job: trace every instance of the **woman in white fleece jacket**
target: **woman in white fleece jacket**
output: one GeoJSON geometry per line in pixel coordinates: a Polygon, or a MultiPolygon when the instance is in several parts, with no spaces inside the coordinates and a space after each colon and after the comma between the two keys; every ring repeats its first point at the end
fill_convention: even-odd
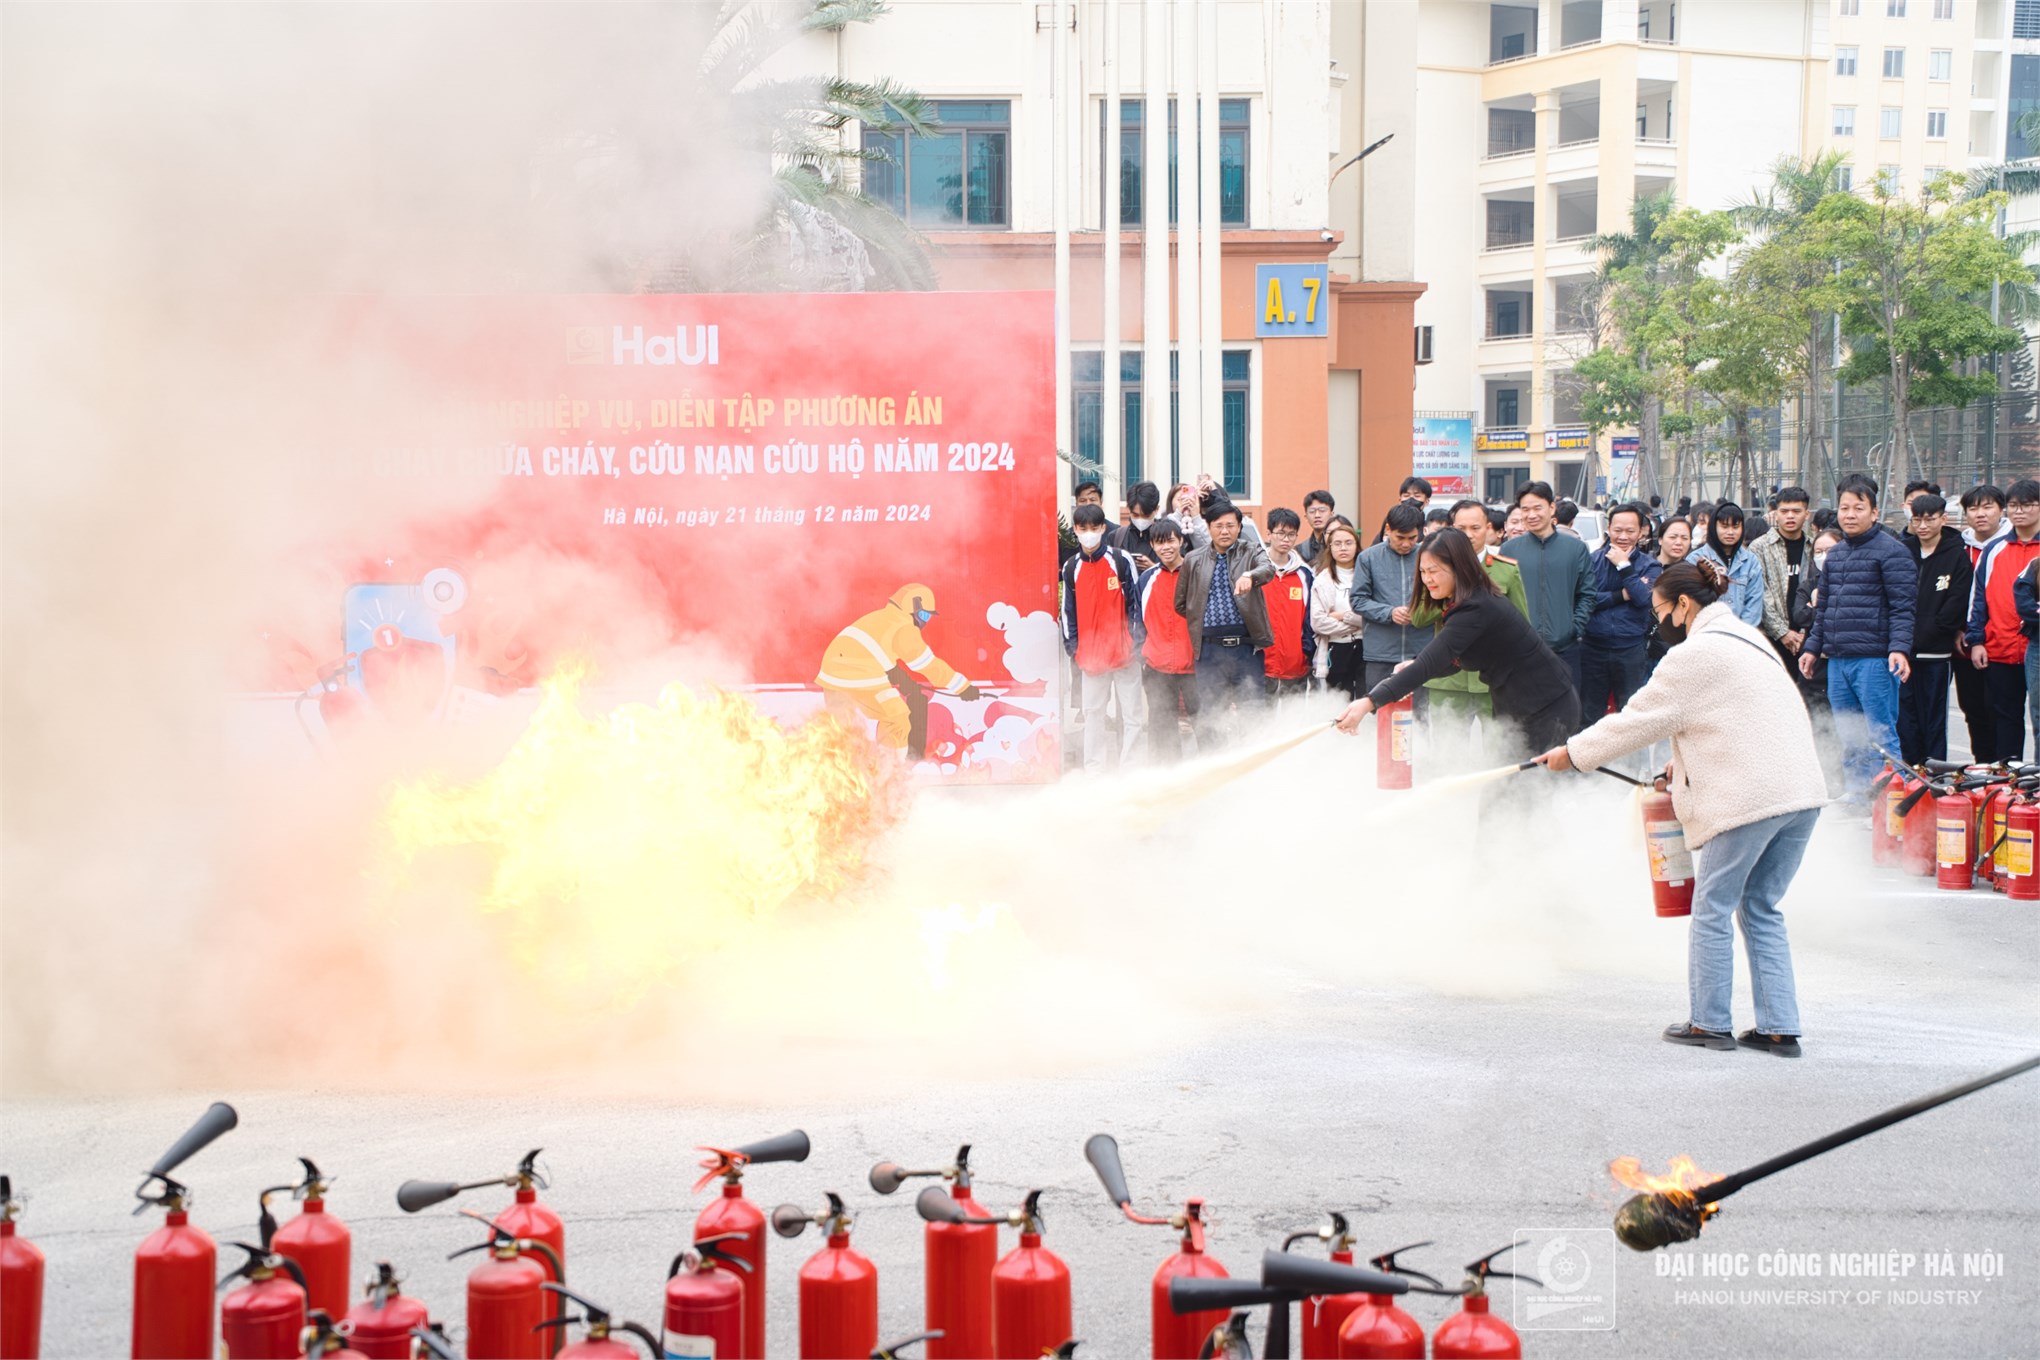
{"type": "Polygon", "coordinates": [[[1689,931],[1690,1018],[1663,1031],[1666,1041],[1731,1051],[1738,1045],[1786,1056],[1798,1056],[1800,1028],[1788,938],[1778,904],[1794,879],[1827,792],[1806,709],[1767,638],[1734,615],[1724,601],[1730,583],[1718,563],[1688,561],[1665,570],[1651,602],[1660,635],[1674,645],[1630,703],[1537,759],[1554,770],[1591,769],[1669,737],[1673,757],[1664,774],[1689,847],[1701,851],[1689,931]],[[1757,1025],[1738,1036],[1732,1033],[1733,919],[1740,922],[1751,975],[1757,1025]]]}

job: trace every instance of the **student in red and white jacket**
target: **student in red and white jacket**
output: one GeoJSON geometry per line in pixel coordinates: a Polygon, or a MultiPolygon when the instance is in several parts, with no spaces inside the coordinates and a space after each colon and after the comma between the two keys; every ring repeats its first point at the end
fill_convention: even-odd
{"type": "Polygon", "coordinates": [[[2028,643],[2014,598],[2014,584],[2023,571],[2040,556],[2040,481],[2023,479],[2006,488],[2006,508],[2013,532],[1988,543],[1980,554],[1975,571],[1966,639],[1973,667],[1983,672],[1985,697],[1991,710],[1994,759],[2014,763],[2023,760],[2026,719],[2025,655],[2028,643]]]}
{"type": "Polygon", "coordinates": [[[1064,645],[1077,669],[1083,716],[1084,769],[1093,773],[1105,770],[1110,734],[1107,728],[1107,708],[1116,701],[1120,730],[1120,765],[1130,764],[1143,727],[1143,703],[1137,650],[1144,633],[1135,594],[1137,577],[1131,555],[1106,544],[1106,523],[1102,505],[1086,504],[1074,507],[1071,520],[1081,550],[1062,565],[1062,628],[1064,645]]]}
{"type": "Polygon", "coordinates": [[[1272,637],[1271,645],[1262,653],[1269,696],[1276,698],[1308,692],[1316,648],[1311,619],[1311,601],[1314,573],[1297,550],[1302,521],[1294,511],[1278,506],[1267,513],[1267,552],[1276,574],[1272,580],[1260,587],[1272,637]]]}
{"type": "Polygon", "coordinates": [[[1180,719],[1189,718],[1194,726],[1199,707],[1194,656],[1186,620],[1174,606],[1178,574],[1188,545],[1178,524],[1171,518],[1157,519],[1147,534],[1156,563],[1138,579],[1137,604],[1145,632],[1141,653],[1148,710],[1147,730],[1150,756],[1157,761],[1177,759],[1181,753],[1180,719]]]}

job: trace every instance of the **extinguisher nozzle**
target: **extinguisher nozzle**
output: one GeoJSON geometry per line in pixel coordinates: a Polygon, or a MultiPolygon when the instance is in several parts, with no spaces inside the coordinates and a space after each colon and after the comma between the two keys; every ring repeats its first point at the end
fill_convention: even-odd
{"type": "Polygon", "coordinates": [[[805,1162],[810,1154],[810,1139],[803,1130],[795,1129],[785,1134],[739,1146],[731,1151],[742,1154],[748,1163],[787,1162],[805,1162]]]}
{"type": "Polygon", "coordinates": [[[1084,1149],[1085,1157],[1094,1168],[1113,1203],[1124,1207],[1132,1202],[1116,1141],[1110,1134],[1098,1133],[1087,1140],[1084,1149]]]}
{"type": "Polygon", "coordinates": [[[225,1102],[214,1102],[202,1116],[157,1160],[148,1173],[151,1177],[162,1178],[219,1137],[237,1126],[238,1116],[234,1108],[225,1102]]]}
{"type": "Polygon", "coordinates": [[[396,1195],[398,1205],[405,1213],[415,1213],[450,1199],[458,1193],[461,1187],[458,1183],[415,1180],[406,1180],[399,1188],[396,1195]]]}

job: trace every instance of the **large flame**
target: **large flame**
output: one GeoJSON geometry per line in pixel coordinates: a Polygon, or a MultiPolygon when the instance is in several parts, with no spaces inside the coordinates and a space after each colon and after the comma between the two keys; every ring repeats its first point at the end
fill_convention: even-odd
{"type": "Polygon", "coordinates": [[[1680,1154],[1670,1159],[1667,1175],[1656,1175],[1644,1171],[1639,1158],[1625,1156],[1617,1158],[1609,1164],[1610,1175],[1620,1184],[1628,1188],[1649,1193],[1669,1193],[1680,1194],[1697,1201],[1699,1197],[1694,1192],[1722,1178],[1718,1175],[1702,1171],[1689,1155],[1680,1154]]]}
{"type": "Polygon", "coordinates": [[[406,865],[432,849],[465,846],[482,853],[487,867],[479,908],[508,916],[511,953],[539,978],[565,985],[600,979],[604,993],[629,1002],[685,964],[729,944],[797,896],[828,897],[860,871],[870,839],[891,819],[876,750],[865,737],[825,715],[785,730],[742,696],[667,686],[655,705],[631,704],[591,719],[577,705],[585,669],[571,665],[543,683],[543,699],[524,733],[496,768],[465,785],[430,779],[398,787],[386,811],[394,850],[406,865]]]}

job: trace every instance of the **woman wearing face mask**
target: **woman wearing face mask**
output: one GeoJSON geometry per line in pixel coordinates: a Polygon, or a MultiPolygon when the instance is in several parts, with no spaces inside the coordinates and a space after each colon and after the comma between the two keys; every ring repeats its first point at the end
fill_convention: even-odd
{"type": "Polygon", "coordinates": [[[1356,699],[1362,691],[1364,668],[1360,645],[1365,619],[1353,611],[1351,597],[1355,563],[1360,551],[1359,537],[1350,524],[1334,519],[1326,530],[1325,548],[1318,558],[1311,594],[1311,627],[1319,642],[1316,674],[1330,689],[1356,699]]]}
{"type": "Polygon", "coordinates": [[[1794,879],[1827,792],[1807,712],[1787,671],[1766,637],[1734,615],[1725,601],[1731,584],[1717,563],[1691,560],[1665,570],[1655,588],[1651,606],[1671,652],[1629,704],[1537,758],[1551,770],[1593,769],[1661,740],[1671,741],[1672,757],[1658,783],[1669,788],[1689,848],[1701,851],[1689,930],[1689,1019],[1664,1029],[1665,1041],[1732,1052],[1738,1045],[1782,1056],[1799,1056],[1801,1031],[1788,938],[1778,904],[1794,879]],[[1733,922],[1741,925],[1752,983],[1756,1025],[1738,1036],[1732,1033],[1733,922]]]}
{"type": "Polygon", "coordinates": [[[1706,542],[1689,556],[1693,562],[1709,561],[1721,567],[1730,584],[1725,603],[1744,622],[1756,627],[1761,624],[1764,584],[1762,565],[1755,555],[1743,548],[1745,518],[1742,509],[1733,502],[1724,501],[1714,508],[1706,533],[1706,542]]]}
{"type": "Polygon", "coordinates": [[[1443,609],[1443,618],[1433,638],[1416,657],[1350,704],[1337,722],[1342,732],[1353,733],[1367,713],[1412,694],[1425,681],[1461,670],[1475,671],[1488,686],[1495,716],[1525,731],[1531,752],[1561,739],[1578,725],[1578,699],[1568,666],[1543,642],[1526,616],[1502,594],[1463,532],[1448,528],[1421,542],[1412,607],[1426,595],[1443,609]]]}

